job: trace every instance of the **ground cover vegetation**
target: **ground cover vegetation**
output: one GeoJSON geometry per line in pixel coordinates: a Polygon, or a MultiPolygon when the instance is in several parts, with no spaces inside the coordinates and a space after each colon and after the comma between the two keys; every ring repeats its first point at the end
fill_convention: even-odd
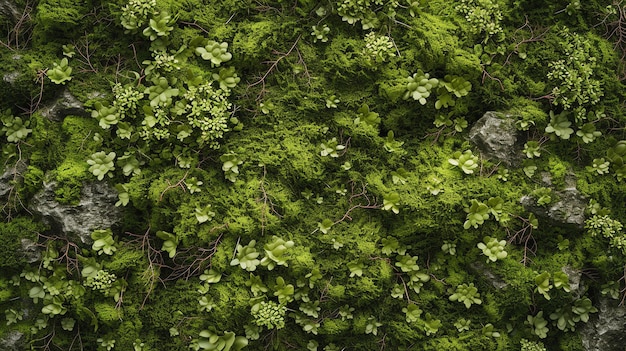
{"type": "Polygon", "coordinates": [[[0,41],[6,75],[1,87],[0,164],[6,169],[28,163],[10,182],[1,207],[0,310],[4,316],[0,337],[19,330],[28,350],[583,350],[579,331],[598,311],[597,302],[604,297],[616,306],[625,302],[626,143],[624,107],[624,6],[620,1],[376,0],[224,0],[116,0],[112,1],[18,0],[18,17],[5,14],[0,20],[7,33],[0,41]],[[106,182],[115,188],[123,214],[121,225],[93,230],[90,245],[74,241],[30,212],[28,202],[49,182],[54,182],[56,201],[67,205],[78,204],[84,183],[106,182]],[[512,117],[521,139],[518,161],[510,164],[487,159],[468,139],[468,130],[488,110],[512,117]],[[543,209],[559,201],[559,191],[571,186],[571,180],[588,202],[584,226],[559,226],[525,208],[519,200],[528,195],[543,209]],[[82,102],[88,112],[55,119],[43,115],[44,106],[65,90],[82,102]],[[27,239],[41,255],[30,263],[19,247],[27,239]]]}

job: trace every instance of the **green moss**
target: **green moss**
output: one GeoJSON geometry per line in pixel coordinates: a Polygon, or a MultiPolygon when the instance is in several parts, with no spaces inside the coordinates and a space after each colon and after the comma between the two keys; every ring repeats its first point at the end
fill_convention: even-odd
{"type": "Polygon", "coordinates": [[[0,253],[0,267],[9,271],[19,271],[26,262],[25,254],[22,248],[22,241],[27,240],[32,242],[36,242],[38,238],[38,234],[43,232],[45,228],[41,223],[29,217],[18,217],[7,223],[0,221],[0,231],[3,243],[0,253]]]}

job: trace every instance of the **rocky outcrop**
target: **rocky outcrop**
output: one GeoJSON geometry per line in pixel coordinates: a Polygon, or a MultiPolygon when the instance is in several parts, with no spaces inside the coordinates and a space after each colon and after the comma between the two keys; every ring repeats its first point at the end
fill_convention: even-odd
{"type": "Polygon", "coordinates": [[[26,170],[28,165],[25,161],[20,160],[13,165],[7,168],[4,173],[0,177],[0,199],[4,199],[10,192],[14,187],[14,183],[21,181],[22,175],[26,170]]]}
{"type": "Polygon", "coordinates": [[[27,349],[24,344],[25,342],[24,334],[18,331],[13,330],[7,332],[0,340],[0,350],[7,351],[19,351],[27,349]]]}
{"type": "Polygon", "coordinates": [[[626,308],[618,305],[618,301],[602,298],[597,305],[599,312],[593,315],[580,332],[583,346],[586,351],[623,351],[626,344],[626,308]]]}
{"type": "Polygon", "coordinates": [[[121,210],[115,204],[118,198],[117,192],[104,182],[87,184],[82,189],[78,205],[62,205],[56,201],[54,191],[55,183],[45,183],[42,191],[36,194],[30,202],[29,207],[33,212],[39,215],[54,229],[58,232],[68,236],[73,241],[79,241],[88,245],[92,242],[90,235],[93,230],[109,228],[119,223],[121,219],[121,210]]]}
{"type": "Polygon", "coordinates": [[[519,161],[521,148],[518,142],[517,130],[515,124],[515,120],[509,116],[496,112],[488,111],[474,124],[469,133],[469,138],[480,149],[484,156],[494,161],[503,163],[509,166],[513,166],[519,161]]]}
{"type": "Polygon", "coordinates": [[[91,114],[85,110],[83,104],[77,99],[66,89],[59,94],[58,98],[49,105],[43,108],[41,112],[43,116],[49,119],[57,121],[62,121],[66,116],[70,115],[87,117],[91,117],[91,114]]]}
{"type": "Polygon", "coordinates": [[[536,201],[532,196],[524,196],[519,200],[525,209],[535,214],[540,219],[548,220],[550,224],[575,229],[582,229],[586,218],[585,211],[588,202],[575,187],[576,181],[570,178],[566,180],[566,186],[563,190],[553,191],[557,201],[545,206],[539,206],[536,201]]]}

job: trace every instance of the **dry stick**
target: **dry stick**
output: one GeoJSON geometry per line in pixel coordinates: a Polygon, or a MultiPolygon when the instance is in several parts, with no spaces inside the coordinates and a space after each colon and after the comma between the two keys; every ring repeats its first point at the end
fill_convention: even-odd
{"type": "Polygon", "coordinates": [[[168,185],[169,186],[165,188],[159,197],[159,202],[162,201],[164,194],[168,191],[174,188],[179,187],[184,191],[186,190],[185,184],[185,180],[188,175],[190,171],[191,170],[187,170],[184,175],[177,183],[173,185],[167,179],[168,185]]]}
{"type": "Polygon", "coordinates": [[[282,54],[274,52],[281,55],[277,59],[273,61],[268,61],[264,63],[272,63],[271,65],[264,75],[257,81],[248,85],[248,88],[250,88],[260,84],[262,85],[262,92],[265,88],[265,80],[276,68],[279,62],[283,59],[289,56],[296,47],[298,43],[301,38],[301,35],[299,35],[291,47],[286,53],[282,54]]]}
{"type": "Polygon", "coordinates": [[[348,201],[350,206],[341,218],[335,221],[332,225],[335,225],[344,221],[347,220],[351,221],[352,219],[351,215],[350,215],[352,211],[358,208],[367,209],[378,209],[382,207],[377,203],[375,197],[373,201],[367,194],[366,188],[367,184],[361,184],[362,188],[359,193],[355,193],[355,183],[351,181],[351,195],[348,201]],[[355,204],[354,203],[356,199],[363,199],[366,201],[355,204]]]}
{"type": "Polygon", "coordinates": [[[550,29],[550,27],[546,28],[543,32],[535,36],[534,31],[528,20],[528,16],[525,16],[525,23],[513,33],[514,37],[518,32],[527,27],[530,33],[530,38],[526,39],[523,39],[519,42],[515,44],[514,50],[510,52],[503,64],[503,66],[508,64],[511,57],[514,53],[517,53],[519,48],[522,44],[534,42],[541,41],[550,29]]]}

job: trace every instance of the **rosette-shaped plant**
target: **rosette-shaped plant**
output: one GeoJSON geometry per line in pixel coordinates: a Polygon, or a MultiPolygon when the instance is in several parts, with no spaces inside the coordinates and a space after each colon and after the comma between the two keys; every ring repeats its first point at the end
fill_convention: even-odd
{"type": "Polygon", "coordinates": [[[502,259],[506,258],[508,254],[505,250],[506,240],[499,240],[485,235],[483,242],[477,244],[477,247],[482,250],[483,254],[488,256],[487,263],[497,261],[498,259],[502,259]]]}
{"type": "Polygon", "coordinates": [[[109,172],[115,170],[114,162],[116,155],[113,151],[107,154],[103,151],[95,153],[91,155],[91,158],[86,162],[90,165],[89,170],[91,172],[96,176],[98,180],[102,180],[107,173],[110,178],[114,175],[109,172]]]}

